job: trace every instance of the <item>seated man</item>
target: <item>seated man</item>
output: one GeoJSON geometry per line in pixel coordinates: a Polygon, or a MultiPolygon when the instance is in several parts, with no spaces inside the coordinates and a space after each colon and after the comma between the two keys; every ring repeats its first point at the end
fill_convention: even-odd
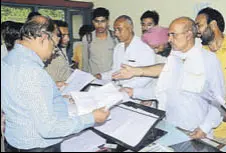
{"type": "MultiPolygon", "coordinates": [[[[140,38],[134,35],[133,27],[133,23],[131,18],[127,16],[124,15],[117,18],[114,24],[115,34],[115,36],[119,39],[120,43],[115,47],[114,52],[113,65],[111,71],[106,72],[101,74],[97,74],[96,77],[100,79],[107,80],[112,80],[112,74],[120,69],[121,64],[128,64],[132,66],[145,66],[155,64],[155,55],[153,51],[148,45],[143,42],[142,42],[140,38]]],[[[126,87],[133,87],[131,88],[138,87],[144,87],[153,79],[149,78],[141,77],[136,77],[136,78],[125,80],[120,80],[117,84],[126,87]]]]}
{"type": "Polygon", "coordinates": [[[124,65],[122,70],[112,76],[115,79],[120,79],[131,78],[134,76],[160,76],[159,80],[158,80],[156,96],[161,105],[160,108],[166,110],[166,120],[184,129],[192,131],[191,137],[195,139],[204,138],[214,128],[218,126],[222,120],[222,117],[218,109],[213,105],[219,105],[220,102],[218,97],[223,98],[225,93],[224,88],[224,80],[219,61],[217,60],[216,55],[203,49],[201,44],[195,43],[195,38],[197,34],[197,29],[195,23],[192,19],[186,17],[182,17],[175,20],[170,24],[169,33],[169,42],[173,49],[165,65],[163,64],[152,66],[136,68],[124,65]]]}

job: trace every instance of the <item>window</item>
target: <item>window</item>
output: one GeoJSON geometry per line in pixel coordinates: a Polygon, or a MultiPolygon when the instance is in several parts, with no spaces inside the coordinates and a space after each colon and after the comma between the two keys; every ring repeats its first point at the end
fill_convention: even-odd
{"type": "Polygon", "coordinates": [[[1,5],[1,22],[8,21],[8,20],[18,22],[23,22],[21,23],[25,22],[28,15],[32,10],[31,8],[21,7],[13,7],[1,5]]]}
{"type": "Polygon", "coordinates": [[[52,9],[48,9],[40,8],[38,11],[39,13],[45,16],[47,16],[53,19],[54,20],[63,20],[64,22],[65,18],[64,10],[61,10],[57,9],[59,10],[52,9]]]}
{"type": "Polygon", "coordinates": [[[79,32],[80,27],[83,25],[83,16],[81,15],[72,15],[72,25],[73,35],[73,39],[80,39],[79,32]]]}

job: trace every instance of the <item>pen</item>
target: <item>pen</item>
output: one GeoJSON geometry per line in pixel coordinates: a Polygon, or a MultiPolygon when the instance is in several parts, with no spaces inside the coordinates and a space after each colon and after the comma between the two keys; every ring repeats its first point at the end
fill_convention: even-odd
{"type": "Polygon", "coordinates": [[[127,60],[130,62],[137,62],[134,60],[127,60]]]}

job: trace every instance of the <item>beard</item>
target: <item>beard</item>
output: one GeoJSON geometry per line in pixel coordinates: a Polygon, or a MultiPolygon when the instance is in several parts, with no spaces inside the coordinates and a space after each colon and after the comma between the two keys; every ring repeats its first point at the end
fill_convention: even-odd
{"type": "Polygon", "coordinates": [[[165,46],[163,51],[156,53],[164,57],[168,57],[172,49],[172,47],[170,43],[166,43],[168,44],[165,46]]]}
{"type": "Polygon", "coordinates": [[[215,36],[213,30],[208,26],[201,36],[202,44],[203,45],[207,45],[212,41],[213,41],[215,36]]]}

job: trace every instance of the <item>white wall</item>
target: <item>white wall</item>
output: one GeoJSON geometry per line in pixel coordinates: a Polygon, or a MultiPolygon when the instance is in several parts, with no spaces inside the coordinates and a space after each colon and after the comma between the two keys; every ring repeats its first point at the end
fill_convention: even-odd
{"type": "Polygon", "coordinates": [[[118,16],[123,15],[123,14],[128,15],[133,19],[135,26],[135,31],[137,35],[141,35],[140,24],[140,15],[147,10],[155,10],[159,13],[160,17],[160,21],[159,24],[163,26],[168,26],[172,20],[178,17],[182,16],[186,16],[190,17],[194,19],[195,18],[198,11],[199,10],[204,7],[209,6],[214,8],[220,11],[224,17],[226,22],[226,0],[93,0],[94,6],[94,8],[100,7],[104,7],[109,9],[111,14],[110,17],[111,21],[110,22],[111,29],[114,21],[118,16]]]}

